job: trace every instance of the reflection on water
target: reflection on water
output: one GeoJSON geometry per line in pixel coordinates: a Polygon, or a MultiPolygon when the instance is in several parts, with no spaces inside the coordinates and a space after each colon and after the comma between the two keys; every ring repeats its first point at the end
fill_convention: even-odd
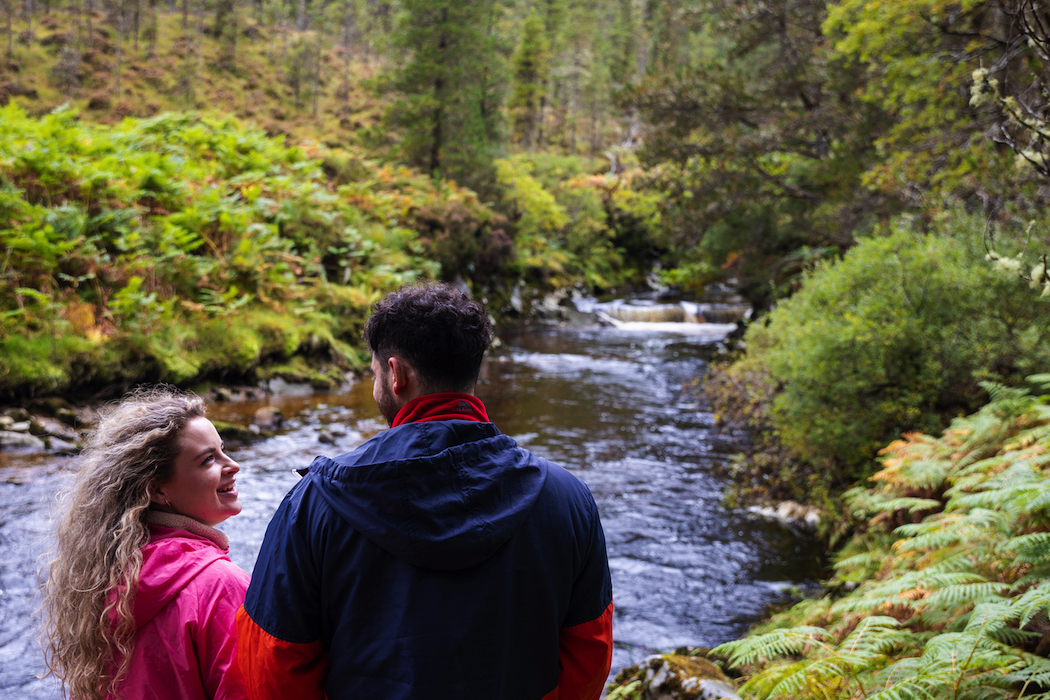
{"type": "MultiPolygon", "coordinates": [[[[682,645],[711,646],[737,636],[790,586],[819,576],[818,547],[776,528],[726,511],[719,501],[722,481],[718,471],[730,448],[711,433],[712,418],[688,386],[703,370],[709,337],[595,328],[532,332],[503,336],[504,347],[485,364],[478,391],[496,425],[523,445],[569,468],[591,487],[601,512],[609,548],[616,609],[614,670],[658,650],[682,645]]],[[[77,458],[22,458],[0,454],[0,698],[58,698],[54,679],[36,680],[44,665],[35,637],[36,559],[46,548],[47,516],[56,492],[76,467],[77,458]]],[[[333,455],[350,449],[385,427],[371,397],[371,382],[365,379],[343,395],[275,396],[267,402],[280,407],[287,418],[279,436],[250,446],[230,448],[243,469],[237,480],[244,511],[219,527],[231,535],[231,558],[250,572],[271,514],[297,478],[290,470],[305,465],[318,453],[333,455]],[[320,444],[319,430],[330,425],[337,444],[320,444]]],[[[246,423],[261,404],[227,403],[209,406],[211,418],[246,423]]]]}

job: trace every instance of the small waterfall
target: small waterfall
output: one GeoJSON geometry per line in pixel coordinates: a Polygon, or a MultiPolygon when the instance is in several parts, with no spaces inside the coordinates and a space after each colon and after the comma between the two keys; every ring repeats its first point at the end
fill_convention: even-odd
{"type": "Polygon", "coordinates": [[[732,302],[708,303],[680,302],[676,304],[663,304],[645,301],[631,301],[618,300],[595,305],[594,310],[611,320],[627,323],[657,323],[734,324],[751,316],[752,308],[749,304],[732,302]]]}

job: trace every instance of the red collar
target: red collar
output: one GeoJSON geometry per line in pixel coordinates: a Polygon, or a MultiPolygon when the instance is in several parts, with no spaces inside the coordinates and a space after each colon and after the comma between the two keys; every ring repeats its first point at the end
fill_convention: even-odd
{"type": "Polygon", "coordinates": [[[484,404],[476,397],[470,394],[448,392],[423,395],[414,399],[401,408],[392,422],[391,427],[397,427],[407,423],[446,420],[468,420],[480,422],[490,422],[484,404]]]}

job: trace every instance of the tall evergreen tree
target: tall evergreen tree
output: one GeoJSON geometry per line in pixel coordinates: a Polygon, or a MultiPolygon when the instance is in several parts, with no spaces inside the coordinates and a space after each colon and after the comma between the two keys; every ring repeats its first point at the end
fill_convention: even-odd
{"type": "Polygon", "coordinates": [[[541,106],[546,94],[550,67],[550,49],[543,21],[539,14],[533,9],[528,16],[523,27],[522,38],[513,59],[513,90],[509,106],[513,115],[515,136],[520,139],[526,149],[531,149],[535,146],[541,111],[541,106]]]}
{"type": "Polygon", "coordinates": [[[611,38],[612,52],[610,66],[610,72],[613,82],[620,85],[631,83],[636,70],[636,47],[638,28],[634,13],[632,0],[619,0],[618,11],[611,38]]]}
{"type": "Polygon", "coordinates": [[[474,186],[485,183],[494,153],[500,145],[500,112],[495,106],[501,103],[502,75],[499,64],[503,61],[492,27],[494,8],[492,0],[404,0],[401,22],[394,35],[394,45],[400,55],[401,63],[394,73],[392,82],[401,95],[389,112],[390,121],[403,129],[402,154],[410,162],[439,177],[451,177],[474,186]]]}

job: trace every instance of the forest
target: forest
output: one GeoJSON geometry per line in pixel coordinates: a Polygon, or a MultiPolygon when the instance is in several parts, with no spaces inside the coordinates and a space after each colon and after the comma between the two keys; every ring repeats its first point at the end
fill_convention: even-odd
{"type": "MultiPolygon", "coordinates": [[[[715,364],[703,383],[719,425],[752,435],[733,465],[730,504],[793,500],[821,507],[835,567],[821,599],[804,601],[709,656],[741,678],[746,698],[1050,697],[1050,499],[1047,494],[1050,377],[1050,4],[1042,0],[296,0],[4,0],[0,94],[0,400],[56,395],[101,399],[145,380],[192,386],[282,378],[331,389],[368,364],[359,336],[371,302],[407,281],[435,278],[468,287],[499,322],[527,317],[547,295],[628,293],[656,280],[689,295],[721,282],[738,289],[757,310],[734,355],[715,364]]],[[[609,697],[643,697],[641,680],[624,679],[609,697]]]]}

